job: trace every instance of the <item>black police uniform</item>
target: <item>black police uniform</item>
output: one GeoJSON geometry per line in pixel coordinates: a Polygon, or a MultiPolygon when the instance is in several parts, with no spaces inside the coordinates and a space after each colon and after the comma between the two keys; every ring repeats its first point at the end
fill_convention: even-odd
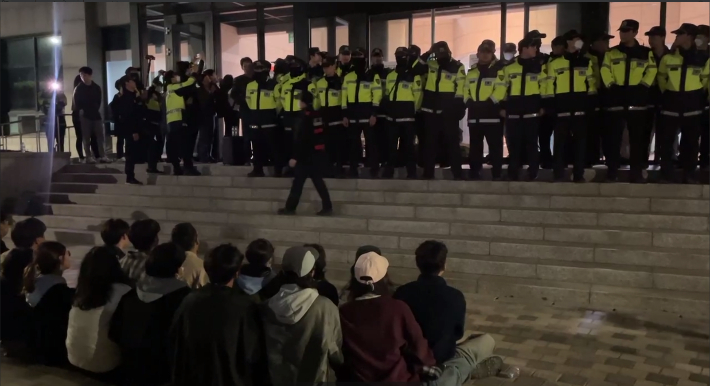
{"type": "MultiPolygon", "coordinates": [[[[390,161],[389,150],[388,129],[387,116],[380,105],[380,109],[376,112],[377,121],[374,127],[378,153],[376,156],[378,161],[383,164],[390,161]]],[[[368,72],[372,74],[377,74],[383,83],[390,71],[392,70],[385,67],[383,63],[381,64],[371,65],[368,72]]],[[[371,53],[371,57],[383,57],[383,51],[379,48],[374,48],[371,53]]]]}

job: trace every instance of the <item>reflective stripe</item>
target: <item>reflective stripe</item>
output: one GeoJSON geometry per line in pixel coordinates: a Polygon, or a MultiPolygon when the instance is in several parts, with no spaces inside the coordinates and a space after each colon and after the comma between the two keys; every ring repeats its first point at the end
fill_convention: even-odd
{"type": "Polygon", "coordinates": [[[380,114],[375,116],[378,118],[387,118],[387,115],[383,114],[380,114]]]}
{"type": "Polygon", "coordinates": [[[284,127],[284,130],[287,131],[292,131],[292,128],[290,127],[284,127]]]}
{"type": "Polygon", "coordinates": [[[673,112],[667,111],[661,111],[662,116],[663,115],[679,117],[680,115],[681,114],[673,112]]]}
{"type": "Polygon", "coordinates": [[[702,114],[702,112],[703,111],[700,110],[696,111],[688,112],[684,113],[680,113],[668,111],[661,111],[661,114],[664,115],[676,117],[684,117],[697,116],[702,114]]]}
{"type": "Polygon", "coordinates": [[[471,123],[476,123],[476,119],[469,119],[468,122],[471,123]]]}
{"type": "Polygon", "coordinates": [[[625,108],[618,106],[617,107],[613,107],[605,108],[606,111],[621,111],[625,108]]]}
{"type": "Polygon", "coordinates": [[[394,120],[396,121],[394,122],[415,122],[415,118],[398,118],[394,120]]]}
{"type": "Polygon", "coordinates": [[[509,115],[508,118],[513,119],[518,119],[522,117],[524,119],[528,118],[532,118],[540,116],[540,114],[536,113],[532,114],[526,114],[521,116],[519,115],[509,115]]]}
{"type": "Polygon", "coordinates": [[[182,111],[182,109],[180,108],[175,108],[177,109],[172,109],[167,111],[165,115],[170,114],[182,111]]]}
{"type": "Polygon", "coordinates": [[[334,121],[336,122],[330,122],[329,121],[328,126],[336,126],[342,124],[342,120],[341,122],[334,121]]]}
{"type": "Polygon", "coordinates": [[[601,108],[597,107],[593,110],[596,111],[600,111],[600,109],[601,108]]]}
{"type": "Polygon", "coordinates": [[[250,125],[250,128],[254,129],[263,128],[271,128],[276,127],[276,124],[268,124],[264,125],[250,125]]]}
{"type": "Polygon", "coordinates": [[[647,110],[647,106],[629,106],[628,110],[630,111],[647,110]]]}
{"type": "Polygon", "coordinates": [[[583,116],[587,113],[583,112],[566,112],[564,113],[558,113],[557,116],[560,117],[565,117],[574,116],[583,116]]]}
{"type": "Polygon", "coordinates": [[[358,123],[369,123],[370,120],[368,119],[360,119],[362,120],[357,120],[358,123]]]}
{"type": "Polygon", "coordinates": [[[468,122],[471,123],[499,123],[500,121],[500,119],[469,119],[468,122]]]}
{"type": "Polygon", "coordinates": [[[694,116],[701,115],[702,113],[702,112],[700,109],[699,111],[695,111],[684,113],[684,116],[694,116]]]}
{"type": "Polygon", "coordinates": [[[421,108],[421,111],[431,113],[435,112],[431,109],[425,108],[421,108]]]}

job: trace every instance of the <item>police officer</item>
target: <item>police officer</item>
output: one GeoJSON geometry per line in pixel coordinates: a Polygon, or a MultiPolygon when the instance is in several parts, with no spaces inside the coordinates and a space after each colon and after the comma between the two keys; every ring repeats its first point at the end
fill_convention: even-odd
{"type": "Polygon", "coordinates": [[[274,78],[279,86],[283,85],[287,81],[289,80],[289,64],[287,60],[282,58],[278,58],[274,63],[274,78]]]}
{"type": "Polygon", "coordinates": [[[294,215],[301,196],[306,179],[310,178],[322,201],[322,208],[317,214],[323,216],[332,215],[332,205],[326,185],[323,179],[324,173],[324,168],[327,163],[327,157],[325,149],[324,128],[324,122],[321,112],[314,109],[314,96],[310,93],[313,89],[302,83],[298,83],[299,87],[306,86],[299,90],[299,116],[296,121],[294,146],[289,166],[294,169],[294,177],[289,195],[284,208],[278,210],[278,214],[285,215],[294,215]]]}
{"type": "Polygon", "coordinates": [[[377,144],[374,129],[377,120],[376,116],[382,96],[382,89],[381,80],[377,74],[367,72],[365,54],[365,49],[358,48],[352,53],[351,62],[352,70],[343,77],[343,92],[341,106],[343,110],[343,124],[347,129],[350,152],[349,153],[349,174],[351,178],[359,178],[358,170],[359,162],[362,157],[362,149],[361,136],[364,131],[367,159],[371,178],[377,178],[379,174],[379,167],[377,157],[377,144]]]}
{"type": "Polygon", "coordinates": [[[635,20],[628,19],[623,21],[619,29],[621,43],[610,50],[605,55],[601,70],[602,81],[609,90],[609,106],[607,110],[610,121],[607,127],[606,139],[607,147],[605,151],[608,169],[607,180],[611,182],[616,181],[620,162],[620,149],[625,123],[629,133],[630,153],[630,174],[629,181],[633,183],[645,183],[645,178],[641,172],[646,162],[643,158],[647,151],[649,139],[645,127],[647,121],[646,114],[648,103],[649,88],[653,84],[657,71],[656,63],[652,51],[647,47],[641,46],[635,38],[638,33],[639,23],[635,20]]]}
{"type": "Polygon", "coordinates": [[[542,43],[542,39],[547,37],[547,35],[536,30],[533,30],[527,33],[526,33],[524,38],[532,39],[534,46],[536,50],[535,58],[542,64],[546,64],[549,60],[549,55],[544,53],[540,52],[540,50],[542,43]]]}
{"type": "Polygon", "coordinates": [[[353,70],[353,65],[351,62],[352,53],[350,47],[346,45],[339,46],[338,57],[338,63],[337,72],[338,76],[343,77],[353,70]]]}
{"type": "Polygon", "coordinates": [[[551,97],[556,115],[554,134],[554,181],[567,181],[564,175],[567,164],[565,147],[570,136],[574,150],[573,169],[573,182],[584,182],[584,170],[586,162],[585,156],[588,119],[587,115],[590,105],[590,96],[596,94],[596,87],[591,60],[582,54],[581,50],[584,44],[581,35],[575,30],[571,30],[564,35],[567,45],[567,50],[562,56],[552,59],[547,66],[547,85],[545,95],[551,97]]]}
{"type": "Polygon", "coordinates": [[[546,64],[539,59],[537,42],[531,38],[525,38],[520,41],[518,49],[520,54],[514,62],[504,67],[503,79],[507,93],[504,108],[500,114],[506,118],[506,127],[510,162],[508,170],[509,178],[513,181],[518,181],[523,151],[527,154],[529,179],[534,181],[537,177],[539,166],[537,145],[540,116],[544,113],[542,97],[546,92],[546,64]]]}
{"type": "Polygon", "coordinates": [[[459,122],[465,114],[464,94],[465,74],[464,66],[460,62],[453,59],[447,42],[439,42],[434,44],[428,52],[423,55],[414,70],[418,74],[427,73],[423,95],[422,110],[424,114],[425,135],[424,152],[424,179],[434,179],[438,140],[443,135],[447,156],[450,162],[454,180],[463,180],[461,164],[460,137],[459,122]],[[436,60],[428,60],[433,54],[436,60]]]}
{"type": "MultiPolygon", "coordinates": [[[[419,103],[420,109],[416,112],[415,125],[415,130],[417,139],[416,152],[416,159],[419,166],[423,168],[424,153],[425,133],[426,133],[424,121],[424,114],[421,110],[421,104],[423,100],[423,91],[420,97],[419,103]]],[[[420,57],[423,55],[420,47],[416,45],[410,45],[408,49],[410,56],[410,61],[417,74],[421,77],[422,85],[426,85],[427,76],[428,72],[426,67],[419,64],[420,57]],[[421,68],[421,71],[416,71],[417,66],[421,68]]]]}
{"type": "Polygon", "coordinates": [[[515,44],[513,43],[507,43],[503,46],[502,61],[501,65],[506,65],[512,62],[515,57],[517,52],[517,48],[515,44]]]}
{"type": "Polygon", "coordinates": [[[671,155],[672,149],[672,142],[679,129],[681,133],[680,152],[681,165],[684,171],[683,182],[689,184],[698,183],[694,174],[698,161],[698,155],[702,112],[707,102],[706,93],[709,71],[707,57],[698,51],[694,41],[698,33],[698,27],[688,23],[683,23],[680,28],[672,32],[677,36],[674,44],[675,50],[662,58],[658,73],[658,84],[663,93],[662,102],[661,162],[662,182],[667,183],[674,181],[674,169],[671,155]]]}
{"type": "Polygon", "coordinates": [[[394,178],[394,170],[398,156],[398,143],[404,159],[408,179],[416,179],[416,163],[414,151],[415,137],[415,123],[416,113],[420,106],[422,87],[421,77],[414,74],[412,67],[412,58],[409,51],[406,47],[398,47],[395,52],[396,68],[387,74],[383,92],[382,111],[385,115],[387,124],[384,128],[388,138],[387,164],[383,178],[394,178]]]}
{"type": "Polygon", "coordinates": [[[270,63],[265,60],[257,60],[253,66],[254,73],[253,79],[246,87],[246,101],[250,111],[250,118],[249,123],[254,151],[253,171],[248,174],[249,177],[265,177],[263,167],[270,157],[274,164],[274,177],[281,177],[284,160],[277,154],[278,148],[277,135],[278,117],[281,106],[281,101],[277,81],[269,78],[270,63]]]}
{"type": "Polygon", "coordinates": [[[322,64],[324,53],[320,51],[319,47],[312,47],[308,49],[309,61],[307,71],[307,78],[309,82],[315,82],[323,76],[323,71],[322,64]]]}
{"type": "MultiPolygon", "coordinates": [[[[544,169],[552,169],[554,165],[553,156],[551,146],[551,138],[554,131],[556,122],[554,110],[554,103],[550,100],[543,101],[546,112],[540,120],[539,136],[540,158],[541,167],[544,169]]],[[[551,41],[552,52],[547,59],[547,64],[555,59],[563,56],[568,46],[566,39],[562,36],[558,36],[551,41]]]]}
{"type": "Polygon", "coordinates": [[[333,56],[326,56],[322,63],[324,76],[316,81],[315,84],[317,95],[314,103],[314,107],[319,110],[324,121],[325,130],[326,152],[328,156],[328,164],[331,166],[326,171],[326,175],[333,175],[340,178],[344,177],[344,171],[343,166],[346,162],[348,158],[347,132],[342,125],[343,121],[342,110],[342,80],[337,74],[337,58],[333,56]]]}
{"type": "MultiPolygon", "coordinates": [[[[376,115],[377,119],[375,126],[375,135],[377,142],[377,148],[378,152],[377,157],[378,161],[384,164],[390,160],[388,152],[389,148],[388,131],[387,129],[389,125],[387,120],[387,116],[382,109],[381,105],[380,108],[376,115]]],[[[374,48],[371,52],[370,66],[367,73],[377,74],[382,81],[384,82],[391,70],[385,67],[383,53],[382,49],[378,48],[374,48]]]]}
{"type": "Polygon", "coordinates": [[[492,180],[500,180],[503,155],[503,125],[500,117],[501,103],[505,96],[504,65],[500,61],[496,61],[491,46],[484,43],[478,47],[477,54],[478,62],[472,66],[467,74],[464,89],[464,99],[468,109],[468,122],[470,141],[469,161],[470,171],[470,180],[479,180],[483,159],[483,140],[486,139],[489,149],[490,159],[492,166],[492,180]]]}
{"type": "Polygon", "coordinates": [[[589,114],[591,115],[589,121],[590,123],[587,128],[587,166],[591,167],[594,165],[600,164],[602,151],[602,130],[605,124],[605,112],[603,108],[607,106],[607,90],[602,81],[601,76],[600,69],[603,62],[605,53],[609,50],[609,40],[615,37],[605,32],[596,32],[590,35],[588,52],[584,55],[590,59],[592,66],[592,71],[597,89],[597,96],[592,98],[589,114]]]}
{"type": "Polygon", "coordinates": [[[196,82],[194,77],[183,76],[178,72],[168,71],[165,76],[166,84],[166,94],[165,101],[166,119],[168,126],[168,136],[166,146],[167,154],[169,161],[173,166],[173,171],[174,175],[201,175],[193,166],[193,149],[192,136],[186,118],[185,110],[186,106],[184,98],[193,92],[196,82]],[[179,166],[182,159],[183,167],[179,166]]]}
{"type": "MultiPolygon", "coordinates": [[[[655,128],[660,125],[660,115],[662,99],[661,91],[656,78],[650,89],[649,104],[649,109],[647,113],[648,122],[646,124],[647,134],[651,139],[655,128]]],[[[655,26],[645,33],[648,38],[648,42],[657,64],[660,64],[661,58],[671,51],[665,44],[666,33],[665,28],[660,26],[655,26]]],[[[654,160],[657,161],[660,159],[660,138],[658,134],[655,143],[654,160]]],[[[644,161],[647,161],[649,157],[650,145],[644,157],[644,161]]],[[[674,144],[674,149],[678,148],[674,144]]]]}
{"type": "Polygon", "coordinates": [[[276,150],[279,152],[280,158],[286,160],[290,159],[293,147],[294,127],[296,119],[300,116],[300,105],[299,101],[302,94],[302,90],[306,89],[315,94],[315,86],[307,80],[306,63],[298,58],[293,58],[289,64],[289,80],[282,85],[279,93],[281,99],[280,103],[282,108],[281,113],[282,128],[279,129],[279,146],[276,150]]]}

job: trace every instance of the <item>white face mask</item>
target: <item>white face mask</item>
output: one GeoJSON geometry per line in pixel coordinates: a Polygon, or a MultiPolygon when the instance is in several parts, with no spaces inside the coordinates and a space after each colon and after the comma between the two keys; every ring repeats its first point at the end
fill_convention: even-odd
{"type": "Polygon", "coordinates": [[[694,42],[695,42],[696,46],[702,46],[703,44],[703,40],[698,38],[696,38],[694,42]]]}
{"type": "Polygon", "coordinates": [[[505,59],[505,60],[509,60],[513,59],[514,55],[514,53],[509,52],[505,52],[503,55],[505,59]]]}
{"type": "Polygon", "coordinates": [[[574,43],[574,47],[579,50],[580,49],[583,47],[584,43],[582,40],[576,40],[574,43]]]}

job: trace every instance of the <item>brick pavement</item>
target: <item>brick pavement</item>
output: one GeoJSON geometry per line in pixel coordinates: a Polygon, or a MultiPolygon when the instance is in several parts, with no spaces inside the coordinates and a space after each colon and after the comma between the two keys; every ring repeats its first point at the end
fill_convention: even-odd
{"type": "MultiPolygon", "coordinates": [[[[556,384],[579,386],[701,386],[710,384],[710,348],[707,321],[669,318],[661,316],[647,317],[625,317],[617,314],[581,309],[575,310],[499,302],[493,303],[476,303],[469,304],[468,332],[480,331],[492,334],[497,343],[496,354],[502,356],[507,364],[521,367],[521,375],[513,381],[499,378],[491,378],[474,383],[481,386],[503,386],[507,383],[513,383],[517,386],[551,386],[556,384]]],[[[16,386],[86,386],[101,385],[70,371],[24,365],[3,359],[0,372],[0,383],[16,386]]]]}

